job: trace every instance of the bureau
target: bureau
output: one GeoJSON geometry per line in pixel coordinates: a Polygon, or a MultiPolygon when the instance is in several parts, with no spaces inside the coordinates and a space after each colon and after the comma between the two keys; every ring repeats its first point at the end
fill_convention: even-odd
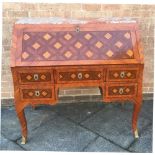
{"type": "Polygon", "coordinates": [[[14,99],[16,112],[20,122],[22,135],[22,144],[25,144],[27,140],[27,124],[24,112],[24,108],[28,105],[34,106],[38,104],[56,104],[58,101],[58,97],[59,89],[63,87],[96,86],[100,88],[104,102],[118,101],[122,102],[131,101],[134,105],[132,124],[133,135],[138,138],[137,122],[142,100],[142,81],[144,64],[142,46],[140,41],[138,25],[137,22],[131,19],[99,19],[91,21],[86,21],[69,19],[55,18],[33,18],[28,18],[26,19],[21,19],[14,24],[11,54],[11,68],[14,86],[14,99]]]}

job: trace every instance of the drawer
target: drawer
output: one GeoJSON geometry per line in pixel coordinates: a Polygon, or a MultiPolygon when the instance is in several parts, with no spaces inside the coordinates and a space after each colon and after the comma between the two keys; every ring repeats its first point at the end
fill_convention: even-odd
{"type": "Polygon", "coordinates": [[[119,83],[120,84],[113,83],[110,83],[106,84],[106,97],[132,97],[136,95],[137,93],[137,84],[133,83],[134,84],[130,83],[132,84],[122,83],[123,84],[119,83]]]}
{"type": "Polygon", "coordinates": [[[21,84],[38,83],[36,82],[43,83],[52,82],[53,84],[53,75],[51,71],[52,70],[24,70],[23,68],[23,71],[18,71],[19,81],[21,84]]]}
{"type": "Polygon", "coordinates": [[[83,82],[88,82],[99,81],[97,82],[103,81],[103,71],[102,69],[100,70],[83,69],[82,69],[69,69],[68,71],[60,70],[57,71],[57,83],[72,83],[77,82],[75,83],[80,82],[78,83],[83,82]]]}
{"type": "Polygon", "coordinates": [[[109,81],[135,81],[137,79],[138,73],[138,68],[113,68],[109,69],[108,67],[106,80],[109,81]]]}
{"type": "Polygon", "coordinates": [[[21,99],[24,100],[44,100],[48,99],[49,100],[53,100],[55,97],[54,90],[54,86],[46,86],[42,85],[36,86],[37,85],[33,86],[28,86],[24,85],[26,86],[21,86],[20,89],[21,99]]]}

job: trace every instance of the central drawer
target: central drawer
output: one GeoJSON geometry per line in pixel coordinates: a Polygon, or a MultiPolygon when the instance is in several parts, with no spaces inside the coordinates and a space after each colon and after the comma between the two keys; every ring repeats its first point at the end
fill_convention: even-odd
{"type": "Polygon", "coordinates": [[[65,70],[61,69],[57,70],[56,75],[57,83],[72,83],[77,82],[75,83],[80,82],[78,83],[83,82],[99,82],[103,81],[104,75],[103,71],[104,70],[100,69],[95,68],[95,69],[90,67],[90,68],[74,69],[74,68],[66,70],[65,68],[65,70]]]}

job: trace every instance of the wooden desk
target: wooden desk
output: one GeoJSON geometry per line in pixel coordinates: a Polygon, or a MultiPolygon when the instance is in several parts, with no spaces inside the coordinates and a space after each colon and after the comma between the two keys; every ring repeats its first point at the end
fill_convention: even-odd
{"type": "Polygon", "coordinates": [[[135,138],[138,138],[137,122],[142,100],[142,88],[143,66],[144,66],[142,50],[139,35],[138,25],[135,21],[129,20],[107,20],[83,21],[62,19],[52,18],[47,19],[24,19],[19,21],[14,25],[13,36],[13,40],[11,54],[11,69],[13,77],[14,85],[15,108],[21,125],[22,133],[22,144],[25,144],[27,139],[27,125],[24,113],[24,108],[30,104],[33,106],[41,103],[48,104],[56,104],[58,101],[58,92],[59,88],[66,87],[93,86],[97,86],[101,88],[104,102],[118,101],[123,102],[129,100],[133,102],[134,106],[132,125],[133,131],[135,138]]]}

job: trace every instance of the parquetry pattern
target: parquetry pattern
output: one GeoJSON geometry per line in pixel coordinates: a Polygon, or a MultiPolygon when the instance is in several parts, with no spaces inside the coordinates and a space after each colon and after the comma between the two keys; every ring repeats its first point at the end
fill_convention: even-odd
{"type": "Polygon", "coordinates": [[[86,81],[91,80],[101,80],[102,75],[101,71],[82,71],[78,72],[74,71],[76,72],[59,72],[59,80],[62,81],[79,81],[83,80],[81,81],[88,80],[86,81]]]}
{"type": "Polygon", "coordinates": [[[21,57],[22,61],[36,61],[57,60],[61,61],[70,60],[98,60],[111,59],[115,60],[120,59],[133,59],[134,55],[130,31],[96,31],[98,32],[92,31],[88,31],[82,32],[82,31],[78,33],[73,31],[71,32],[66,32],[60,31],[62,32],[24,32],[23,37],[22,50],[21,57]]]}
{"type": "Polygon", "coordinates": [[[117,79],[122,79],[120,80],[125,79],[136,79],[137,74],[137,70],[122,70],[124,71],[120,70],[115,71],[117,70],[112,70],[108,72],[110,73],[109,74],[108,79],[114,79],[112,80],[117,79]],[[124,74],[125,75],[121,76],[122,72],[124,74]]]}
{"type": "Polygon", "coordinates": [[[45,72],[47,73],[20,73],[20,76],[21,82],[27,83],[28,82],[50,82],[51,80],[51,73],[49,72],[45,72]],[[37,78],[34,77],[37,76],[37,78]]]}
{"type": "Polygon", "coordinates": [[[52,96],[52,90],[50,89],[36,89],[38,90],[32,89],[24,89],[22,90],[23,96],[23,98],[26,99],[32,99],[41,98],[39,99],[44,98],[51,98],[52,96]]]}
{"type": "Polygon", "coordinates": [[[134,85],[132,86],[109,86],[108,89],[108,94],[111,95],[131,95],[135,94],[135,86],[134,85]]]}

